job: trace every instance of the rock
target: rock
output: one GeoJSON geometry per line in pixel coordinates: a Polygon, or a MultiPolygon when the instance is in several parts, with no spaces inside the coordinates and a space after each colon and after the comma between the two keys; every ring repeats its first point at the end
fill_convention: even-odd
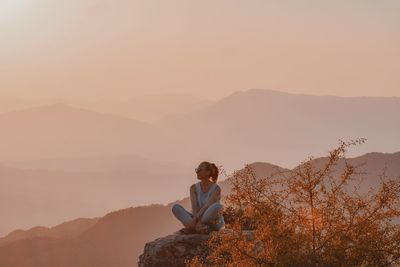
{"type": "Polygon", "coordinates": [[[138,265],[139,267],[168,266],[185,266],[185,260],[189,260],[196,255],[201,255],[206,249],[204,241],[208,240],[209,235],[199,234],[173,234],[159,238],[145,244],[144,253],[140,255],[138,265]]]}
{"type": "MultiPolygon", "coordinates": [[[[227,234],[231,233],[232,229],[222,229],[216,232],[212,232],[210,235],[204,234],[186,234],[174,233],[167,236],[158,238],[145,244],[144,250],[143,254],[139,256],[138,267],[148,267],[163,266],[167,267],[171,266],[186,266],[186,261],[190,260],[196,255],[202,256],[207,255],[207,251],[206,242],[212,234],[227,234]]],[[[252,239],[253,235],[253,231],[246,231],[248,238],[252,239]]]]}

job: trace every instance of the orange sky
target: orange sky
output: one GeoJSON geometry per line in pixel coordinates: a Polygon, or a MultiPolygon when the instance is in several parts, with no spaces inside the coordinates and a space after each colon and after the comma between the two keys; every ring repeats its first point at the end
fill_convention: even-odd
{"type": "Polygon", "coordinates": [[[15,96],[28,98],[59,97],[87,99],[108,98],[121,98],[149,93],[187,92],[209,99],[218,99],[234,91],[252,88],[266,88],[296,93],[325,94],[348,96],[362,95],[387,96],[400,96],[400,1],[393,0],[373,1],[276,1],[254,0],[249,1],[215,0],[192,1],[174,0],[165,1],[133,0],[3,0],[21,2],[20,7],[9,5],[10,13],[3,8],[0,14],[0,97],[15,96]]]}

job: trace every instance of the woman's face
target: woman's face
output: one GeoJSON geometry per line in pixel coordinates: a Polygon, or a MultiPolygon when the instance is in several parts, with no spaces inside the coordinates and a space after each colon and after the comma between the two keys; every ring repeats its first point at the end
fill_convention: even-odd
{"type": "Polygon", "coordinates": [[[210,177],[210,174],[208,170],[207,170],[205,165],[204,164],[200,164],[195,170],[197,174],[197,179],[201,179],[199,180],[205,179],[210,177]]]}

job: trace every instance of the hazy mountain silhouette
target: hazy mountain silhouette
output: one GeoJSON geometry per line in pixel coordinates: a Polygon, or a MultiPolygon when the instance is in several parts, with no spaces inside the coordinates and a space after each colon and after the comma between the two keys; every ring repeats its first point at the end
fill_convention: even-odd
{"type": "Polygon", "coordinates": [[[121,100],[113,99],[98,99],[94,100],[81,98],[77,99],[71,98],[44,98],[34,99],[15,97],[0,97],[0,114],[3,113],[34,107],[50,105],[54,103],[60,103],[92,110],[102,113],[109,113],[116,114],[133,119],[141,121],[150,122],[160,119],[164,116],[190,112],[198,109],[203,108],[215,103],[215,101],[202,99],[187,93],[167,93],[163,94],[151,94],[132,97],[121,100]]]}
{"type": "Polygon", "coordinates": [[[243,164],[243,158],[252,161],[262,160],[269,162],[275,162],[283,166],[294,167],[299,158],[304,158],[309,154],[320,156],[332,147],[337,145],[337,139],[347,140],[363,137],[368,139],[366,143],[356,148],[354,156],[373,151],[383,151],[392,152],[400,150],[398,139],[400,135],[400,97],[353,97],[321,96],[287,93],[273,90],[259,89],[251,89],[244,91],[238,91],[222,99],[213,105],[203,109],[184,114],[173,116],[169,116],[157,121],[157,125],[178,144],[176,152],[176,161],[183,162],[190,160],[190,154],[184,152],[185,148],[190,147],[195,153],[194,157],[199,154],[214,159],[218,162],[224,162],[225,167],[235,169],[243,164]]]}
{"type": "MultiPolygon", "coordinates": [[[[29,237],[10,242],[0,247],[0,265],[5,266],[113,266],[131,266],[136,264],[138,255],[142,252],[144,243],[177,230],[182,226],[172,215],[171,208],[173,204],[180,203],[190,210],[189,197],[163,205],[156,204],[148,206],[132,207],[111,212],[99,219],[90,227],[73,238],[56,238],[45,235],[38,237],[29,237]]],[[[366,172],[365,176],[365,184],[376,184],[377,177],[386,165],[386,172],[390,178],[400,179],[400,152],[394,153],[380,153],[375,152],[356,157],[347,159],[351,165],[366,164],[361,169],[366,172]]],[[[272,164],[260,162],[250,164],[255,170],[257,177],[271,175],[287,169],[272,164]]],[[[219,182],[224,197],[230,190],[229,177],[228,180],[219,182]]],[[[319,166],[326,158],[322,157],[313,160],[313,166],[319,166]]],[[[341,167],[341,162],[335,169],[339,171],[341,167]]]]}
{"type": "Polygon", "coordinates": [[[125,99],[123,100],[109,100],[111,99],[93,101],[85,100],[79,100],[81,101],[74,100],[66,101],[78,106],[83,107],[100,112],[118,114],[130,118],[151,123],[164,117],[167,116],[191,112],[208,106],[215,103],[215,101],[202,99],[186,93],[170,93],[166,94],[143,95],[125,99]]]}
{"type": "Polygon", "coordinates": [[[98,218],[80,218],[65,222],[49,228],[50,227],[39,226],[31,228],[27,230],[18,229],[11,232],[6,236],[0,239],[0,246],[1,246],[14,241],[36,237],[46,237],[64,238],[68,239],[77,237],[78,236],[87,229],[93,226],[98,220],[98,218]]]}
{"type": "Polygon", "coordinates": [[[194,168],[170,162],[159,162],[135,156],[128,156],[116,157],[80,158],[68,158],[46,159],[29,162],[14,162],[15,166],[10,167],[0,163],[0,196],[5,201],[0,201],[0,217],[2,218],[0,226],[0,236],[4,235],[12,229],[29,227],[42,224],[53,225],[71,218],[98,216],[121,207],[134,206],[151,203],[165,203],[185,195],[184,189],[188,187],[195,176],[194,168]],[[170,184],[176,184],[172,188],[170,184]]]}
{"type": "Polygon", "coordinates": [[[353,97],[319,96],[286,93],[272,90],[251,89],[236,92],[214,103],[187,113],[168,115],[151,124],[113,114],[106,114],[62,104],[43,106],[0,114],[0,144],[4,148],[0,153],[0,161],[24,161],[55,157],[88,157],[128,155],[132,154],[160,161],[173,161],[192,166],[205,159],[220,163],[230,170],[239,168],[243,163],[243,158],[253,161],[275,162],[281,166],[294,167],[298,159],[307,157],[306,151],[317,156],[322,155],[340,139],[346,140],[364,137],[369,141],[356,149],[353,156],[373,151],[382,151],[393,152],[399,149],[397,139],[400,134],[399,116],[400,112],[400,97],[353,97]]]}
{"type": "Polygon", "coordinates": [[[0,144],[3,149],[0,152],[0,160],[34,160],[41,158],[68,156],[92,156],[130,154],[139,154],[145,156],[149,153],[153,155],[150,151],[159,152],[163,144],[168,144],[157,128],[147,123],[126,118],[119,115],[100,113],[59,103],[52,105],[31,108],[0,114],[0,144]]]}
{"type": "MultiPolygon", "coordinates": [[[[65,157],[43,158],[35,160],[25,161],[2,161],[3,166],[6,166],[24,169],[40,169],[45,170],[66,171],[101,172],[118,172],[131,171],[164,172],[166,167],[170,169],[188,168],[190,167],[176,162],[166,161],[158,161],[135,155],[120,155],[116,156],[108,156],[86,157],[65,157]]],[[[191,171],[193,169],[190,165],[191,171]]]]}

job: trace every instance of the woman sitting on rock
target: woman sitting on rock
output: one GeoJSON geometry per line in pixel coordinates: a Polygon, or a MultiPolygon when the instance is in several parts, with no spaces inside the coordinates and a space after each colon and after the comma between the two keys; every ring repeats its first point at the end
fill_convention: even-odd
{"type": "Polygon", "coordinates": [[[179,232],[186,234],[193,233],[198,233],[207,234],[211,231],[216,231],[225,228],[225,222],[222,213],[223,207],[220,202],[221,196],[221,188],[217,185],[218,169],[215,164],[204,160],[195,170],[197,174],[197,179],[202,180],[190,186],[190,194],[192,213],[188,212],[181,204],[173,204],[172,211],[175,216],[185,226],[179,232]]]}

